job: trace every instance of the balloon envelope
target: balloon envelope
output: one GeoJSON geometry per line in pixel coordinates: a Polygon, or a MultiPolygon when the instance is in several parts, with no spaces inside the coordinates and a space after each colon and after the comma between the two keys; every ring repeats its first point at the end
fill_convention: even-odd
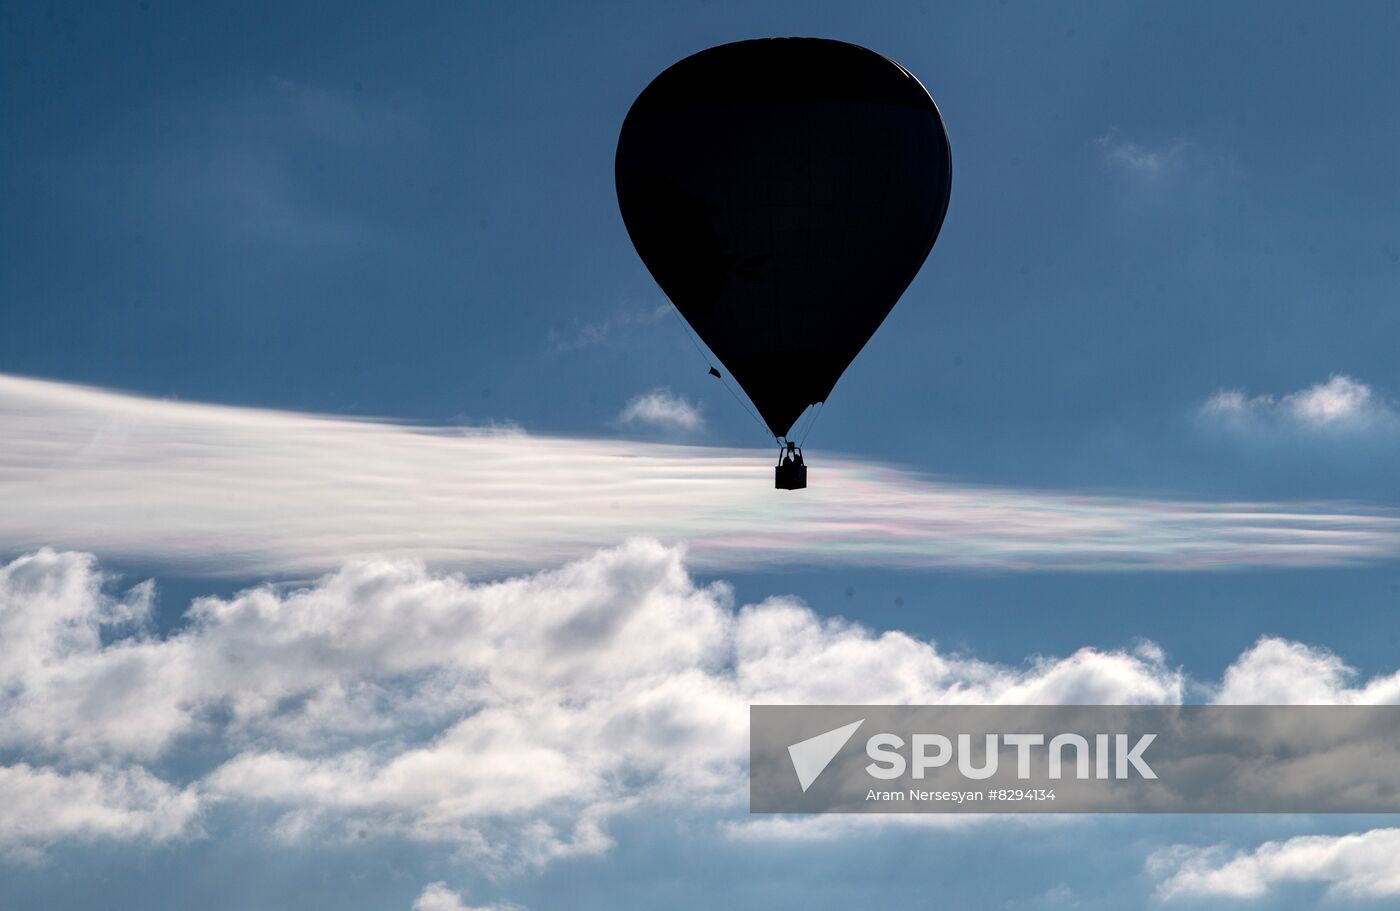
{"type": "Polygon", "coordinates": [[[952,160],[941,115],[925,88],[903,68],[871,50],[826,39],[782,38],[747,41],[715,47],[682,60],[659,75],[636,100],[623,123],[616,156],[617,193],[625,225],[642,259],[667,296],[752,399],[774,436],[784,436],[807,406],[824,401],[845,369],[868,341],[918,271],[936,240],[948,205],[952,160]]]}

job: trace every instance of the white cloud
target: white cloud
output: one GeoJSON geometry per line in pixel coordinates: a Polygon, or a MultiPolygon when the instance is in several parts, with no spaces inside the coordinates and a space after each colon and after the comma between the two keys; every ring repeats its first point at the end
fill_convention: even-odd
{"type": "Polygon", "coordinates": [[[465,904],[460,894],[449,889],[444,882],[439,881],[428,884],[414,902],[411,911],[521,911],[520,906],[507,903],[494,903],[483,906],[469,906],[465,904]]]}
{"type": "Polygon", "coordinates": [[[555,353],[563,353],[597,346],[606,342],[610,333],[610,323],[606,321],[582,323],[572,326],[567,330],[555,328],[549,332],[550,348],[555,353]]]}
{"type": "Polygon", "coordinates": [[[1384,828],[1341,836],[1311,835],[1264,843],[1252,851],[1231,852],[1223,846],[1200,848],[1180,844],[1151,856],[1147,871],[1160,879],[1156,894],[1160,899],[1197,899],[1211,897],[1260,900],[1280,885],[1307,883],[1326,884],[1329,896],[1354,899],[1400,898],[1400,829],[1384,828]]]}
{"type": "MultiPolygon", "coordinates": [[[[550,571],[482,583],[406,561],[357,561],[300,589],[266,586],[193,602],[183,624],[159,636],[135,620],[150,589],[123,597],[107,595],[97,563],[87,556],[42,550],[0,569],[0,751],[16,760],[0,772],[35,804],[0,800],[0,843],[36,851],[57,839],[91,837],[158,840],[189,831],[201,806],[272,812],[274,836],[293,842],[369,835],[441,845],[488,872],[511,873],[609,850],[609,820],[633,812],[732,812],[744,802],[748,706],[757,703],[1178,703],[1194,686],[1153,646],[1080,652],[1013,665],[980,661],[898,631],[878,633],[838,619],[823,619],[788,597],[736,608],[726,584],[696,585],[678,548],[638,540],[550,571]],[[163,777],[192,749],[203,765],[186,779],[163,777]]],[[[1210,690],[1229,700],[1333,697],[1338,702],[1394,700],[1400,676],[1360,682],[1324,653],[1280,640],[1260,640],[1210,690]]],[[[804,837],[776,824],[732,833],[749,839],[804,837]]]]}
{"type": "Polygon", "coordinates": [[[1282,429],[1304,430],[1322,433],[1343,431],[1394,430],[1400,427],[1400,419],[1391,405],[1376,394],[1370,386],[1348,376],[1337,374],[1322,383],[1282,396],[1264,394],[1251,396],[1239,389],[1218,390],[1204,403],[1201,410],[1205,417],[1224,421],[1237,428],[1282,429]]]}
{"type": "Polygon", "coordinates": [[[1299,420],[1315,426],[1327,425],[1356,419],[1376,407],[1370,387],[1345,376],[1335,374],[1326,382],[1286,397],[1281,404],[1299,420]]]}
{"type": "Polygon", "coordinates": [[[1214,693],[1213,701],[1222,704],[1305,705],[1400,704],[1400,673],[1375,678],[1358,687],[1353,685],[1359,675],[1339,657],[1323,649],[1272,637],[1264,637],[1252,648],[1243,654],[1226,670],[1220,688],[1214,693]]]}
{"type": "Polygon", "coordinates": [[[971,827],[991,826],[1039,829],[1080,824],[1089,817],[1077,817],[1067,814],[892,814],[888,815],[829,813],[808,816],[786,815],[763,815],[737,821],[724,821],[720,828],[727,838],[738,842],[759,844],[775,842],[812,843],[868,838],[888,830],[912,829],[921,831],[954,829],[965,830],[971,827]]]}
{"type": "Polygon", "coordinates": [[[630,425],[643,425],[665,430],[692,431],[698,430],[704,423],[697,407],[666,389],[658,389],[630,399],[618,418],[620,423],[630,425]]]}
{"type": "Polygon", "coordinates": [[[650,326],[663,319],[673,309],[669,301],[648,307],[620,308],[608,317],[594,321],[577,321],[551,328],[548,334],[549,346],[552,353],[562,354],[609,344],[621,344],[633,339],[638,330],[650,326]]]}
{"type": "Polygon", "coordinates": [[[65,773],[49,767],[36,767],[23,762],[0,768],[0,853],[13,859],[36,860],[45,846],[59,839],[108,839],[164,841],[189,834],[194,830],[200,806],[199,796],[191,789],[177,789],[139,767],[100,766],[94,770],[65,773]]]}
{"type": "Polygon", "coordinates": [[[21,558],[0,574],[5,630],[22,630],[26,661],[10,665],[0,685],[1,746],[43,763],[156,762],[193,738],[221,761],[192,786],[213,800],[279,809],[278,834],[294,839],[357,831],[449,844],[488,869],[535,868],[563,856],[597,854],[612,844],[603,828],[609,817],[641,805],[733,807],[742,797],[748,703],[842,699],[873,702],[1071,700],[1172,701],[1181,698],[1181,677],[1159,661],[1125,653],[1084,651],[1062,661],[1041,661],[1019,668],[942,655],[935,646],[900,633],[875,634],[845,622],[822,620],[791,600],[773,599],[735,611],[726,586],[696,587],[675,549],[638,541],[550,572],[479,585],[409,563],[363,561],[301,590],[252,589],[229,599],[199,599],[190,609],[187,625],[163,637],[116,630],[119,600],[102,595],[93,560],[49,551],[21,558]]]}
{"type": "Polygon", "coordinates": [[[709,569],[795,564],[1064,570],[1339,564],[1393,558],[1400,550],[1400,513],[1323,504],[1213,503],[1072,495],[941,482],[860,460],[812,457],[812,488],[797,494],[771,489],[770,451],[534,436],[500,430],[431,428],[148,399],[56,383],[0,377],[0,554],[52,546],[202,573],[237,575],[320,574],[356,557],[416,558],[479,572],[518,571],[573,559],[637,535],[688,543],[690,563],[709,569]],[[773,513],[780,506],[786,518],[780,534],[773,531],[773,513]]]}
{"type": "Polygon", "coordinates": [[[1179,166],[1190,147],[1189,143],[1178,139],[1166,145],[1155,147],[1119,138],[1115,131],[1111,131],[1094,140],[1105,162],[1133,173],[1155,178],[1179,166]]]}

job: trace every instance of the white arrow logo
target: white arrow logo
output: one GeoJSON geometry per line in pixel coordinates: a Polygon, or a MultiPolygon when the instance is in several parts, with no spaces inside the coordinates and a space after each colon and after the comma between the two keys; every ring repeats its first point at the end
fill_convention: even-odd
{"type": "Polygon", "coordinates": [[[788,751],[803,792],[817,779],[836,755],[849,740],[865,719],[862,719],[788,746],[788,751]]]}

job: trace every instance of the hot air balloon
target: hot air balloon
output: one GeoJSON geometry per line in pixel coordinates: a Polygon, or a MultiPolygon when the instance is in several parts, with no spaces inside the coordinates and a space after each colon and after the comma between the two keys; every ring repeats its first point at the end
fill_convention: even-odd
{"type": "Polygon", "coordinates": [[[840,41],[809,38],[773,38],[721,45],[685,58],[658,75],[633,103],[621,129],[615,165],[619,206],[628,232],[644,264],[684,319],[746,393],[781,447],[776,486],[790,490],[807,486],[799,446],[785,438],[807,407],[824,401],[915,276],[934,244],[945,216],[951,183],[951,155],[941,115],[927,90],[905,69],[874,51],[840,41]]]}

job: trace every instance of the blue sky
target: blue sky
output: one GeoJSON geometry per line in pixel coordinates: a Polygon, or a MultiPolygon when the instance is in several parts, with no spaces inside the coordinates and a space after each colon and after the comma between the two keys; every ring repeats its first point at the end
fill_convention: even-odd
{"type": "MultiPolygon", "coordinates": [[[[195,597],[215,594],[236,615],[242,589],[268,581],[311,586],[349,623],[375,603],[316,579],[360,558],[425,559],[431,573],[467,572],[471,585],[617,560],[667,599],[692,597],[656,568],[676,559],[725,630],[765,599],[797,596],[814,617],[863,623],[877,651],[902,632],[953,656],[1036,681],[1088,646],[1098,669],[1131,667],[1162,698],[1213,699],[1258,668],[1260,636],[1295,645],[1269,659],[1311,681],[1333,653],[1358,672],[1323,689],[1341,699],[1400,666],[1400,308],[1400,190],[1392,171],[1400,155],[1400,9],[1378,2],[1325,12],[1315,4],[552,3],[407,6],[147,3],[8,5],[0,19],[0,469],[0,566],[49,546],[98,561],[12,563],[4,608],[102,632],[75,652],[40,637],[15,644],[77,657],[66,682],[26,677],[32,699],[3,707],[26,733],[0,740],[10,786],[98,806],[126,822],[53,829],[0,811],[0,904],[95,908],[114,888],[142,907],[295,907],[326,897],[345,908],[527,906],[832,904],[858,894],[898,900],[944,890],[954,906],[1022,908],[1139,906],[1173,880],[1148,864],[1176,844],[1251,852],[1270,839],[1375,830],[1385,819],[1083,819],[1046,832],[1010,825],[793,837],[750,832],[722,786],[665,780],[676,798],[596,793],[564,818],[492,808],[473,836],[425,835],[425,805],[387,795],[373,807],[348,805],[344,781],[315,806],[256,790],[237,762],[288,754],[374,791],[393,762],[392,745],[456,744],[464,705],[402,683],[387,643],[364,679],[337,666],[257,697],[326,706],[329,693],[383,692],[426,713],[412,727],[352,732],[310,712],[240,714],[238,684],[196,688],[143,740],[110,714],[90,743],[57,719],[78,682],[145,635],[157,678],[188,648],[222,655],[233,619],[202,627],[186,613],[195,597]],[[616,208],[611,165],[620,121],[641,87],[677,58],[724,41],[782,33],[840,38],[879,50],[920,76],[943,110],[955,155],[952,205],[929,263],[838,386],[806,444],[814,486],[802,500],[768,491],[767,439],[711,377],[631,247],[616,208]],[[568,856],[522,866],[507,859],[544,850],[518,834],[544,819],[559,830],[596,821],[602,835],[568,856]],[[159,595],[128,611],[121,592],[149,577],[159,595]],[[658,537],[662,551],[627,557],[630,537],[658,537]],[[33,577],[60,593],[36,607],[33,577]]],[[[1333,877],[1258,872],[1269,888],[1222,906],[1377,905],[1333,877]]],[[[851,689],[856,698],[931,698],[986,671],[963,669],[920,690],[851,689]]],[[[701,662],[716,693],[814,698],[815,689],[750,689],[701,662]]],[[[639,772],[603,748],[581,760],[603,776],[639,772]]],[[[628,717],[611,683],[591,681],[601,717],[628,717]]],[[[659,671],[662,689],[695,672],[688,657],[659,671]]],[[[1092,691],[1110,699],[1142,693],[1115,683],[1092,691]]],[[[284,585],[274,613],[300,609],[284,585]]],[[[713,642],[708,660],[744,664],[713,642]]],[[[467,659],[442,674],[487,673],[467,659]]]]}

